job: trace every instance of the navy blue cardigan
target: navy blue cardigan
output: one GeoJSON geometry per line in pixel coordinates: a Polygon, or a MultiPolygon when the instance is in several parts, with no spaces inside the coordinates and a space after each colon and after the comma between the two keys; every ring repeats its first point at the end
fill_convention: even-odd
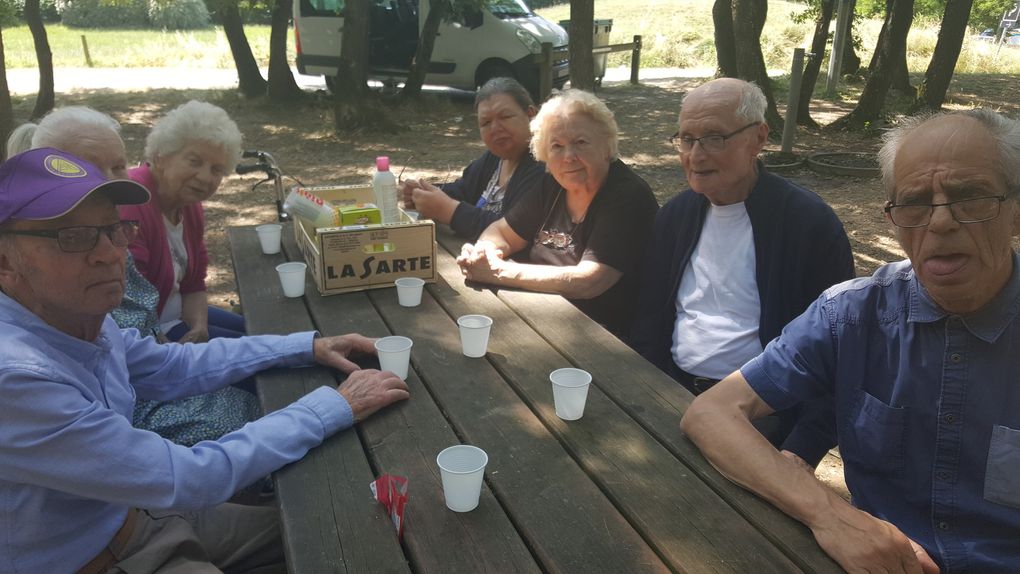
{"type": "Polygon", "coordinates": [[[460,201],[451,219],[450,226],[458,235],[473,242],[490,224],[499,219],[526,193],[540,189],[546,165],[536,161],[530,153],[526,153],[507,182],[501,213],[494,213],[475,206],[500,162],[500,158],[488,150],[483,155],[469,164],[465,169],[460,179],[440,186],[444,192],[451,197],[460,201]]]}
{"type": "MultiPolygon", "coordinates": [[[[786,324],[801,313],[828,287],[854,277],[854,263],[849,241],[841,222],[830,207],[817,195],[765,170],[759,164],[759,179],[745,203],[751,224],[755,249],[756,277],[761,307],[759,335],[763,347],[778,335],[786,324]]],[[[630,344],[647,359],[667,373],[672,373],[672,336],[676,319],[676,296],[681,278],[701,234],[709,202],[704,196],[688,189],[666,203],[657,214],[652,237],[647,249],[637,313],[632,330],[630,344]]],[[[816,458],[820,459],[828,447],[821,444],[833,440],[801,436],[807,442],[801,446],[783,444],[809,462],[816,458]]],[[[798,439],[796,429],[788,441],[798,439]]]]}

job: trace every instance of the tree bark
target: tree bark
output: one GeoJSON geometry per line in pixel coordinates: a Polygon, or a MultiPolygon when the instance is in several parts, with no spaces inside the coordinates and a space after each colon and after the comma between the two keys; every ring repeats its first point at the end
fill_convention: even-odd
{"type": "Polygon", "coordinates": [[[781,132],[783,119],[779,114],[775,102],[770,78],[768,77],[761,48],[760,37],[767,14],[767,2],[763,0],[733,0],[732,7],[733,35],[736,52],[737,76],[742,79],[756,83],[763,90],[768,103],[765,116],[771,130],[777,133],[781,132]]]}
{"type": "Polygon", "coordinates": [[[0,29],[0,157],[5,158],[7,155],[6,144],[7,139],[14,128],[14,119],[13,108],[6,75],[5,56],[2,31],[0,29]]]}
{"type": "Polygon", "coordinates": [[[916,98],[912,107],[913,112],[921,110],[937,111],[941,109],[950,84],[966,33],[973,0],[947,0],[936,46],[922,82],[918,87],[916,98]]]}
{"type": "Polygon", "coordinates": [[[851,0],[850,5],[851,22],[849,26],[847,40],[844,44],[844,50],[840,74],[846,74],[855,75],[859,73],[861,66],[861,59],[856,51],[854,42],[855,38],[854,33],[854,17],[856,0],[851,0]]]}
{"type": "Polygon", "coordinates": [[[448,0],[431,0],[430,8],[421,31],[417,48],[407,79],[401,93],[401,97],[405,99],[413,99],[419,96],[431,62],[431,58],[435,43],[437,33],[440,25],[450,12],[450,6],[448,0]]]}
{"type": "Polygon", "coordinates": [[[287,36],[289,29],[289,22],[293,7],[292,0],[276,0],[272,14],[269,64],[268,73],[267,92],[270,99],[279,102],[293,102],[303,98],[304,93],[296,83],[287,58],[287,36]]]}
{"type": "Polygon", "coordinates": [[[52,54],[48,41],[46,30],[42,20],[40,8],[40,0],[26,0],[24,7],[24,14],[32,35],[38,63],[39,75],[39,88],[34,108],[31,115],[32,120],[40,118],[53,109],[55,102],[52,54]]]}
{"type": "Polygon", "coordinates": [[[589,91],[594,90],[594,57],[592,53],[594,29],[594,0],[570,0],[570,26],[569,35],[570,81],[573,88],[589,91]]]}
{"type": "Polygon", "coordinates": [[[238,74],[239,90],[248,98],[258,97],[266,94],[267,83],[261,74],[245,34],[237,2],[229,0],[220,4],[220,16],[224,30],[238,74]]]}
{"type": "Polygon", "coordinates": [[[867,82],[855,109],[829,126],[832,129],[862,129],[879,118],[883,106],[891,83],[894,68],[903,57],[906,49],[906,41],[913,15],[913,0],[887,0],[892,3],[880,36],[880,42],[876,49],[877,53],[867,82]]]}
{"type": "Polygon", "coordinates": [[[733,16],[731,0],[715,0],[712,10],[712,14],[714,26],[714,37],[717,56],[717,77],[737,77],[736,49],[734,42],[734,33],[733,16]]]}
{"type": "Polygon", "coordinates": [[[817,123],[810,117],[810,105],[825,53],[827,44],[829,26],[832,19],[835,6],[835,0],[820,0],[810,52],[814,54],[807,62],[803,73],[798,108],[796,115],[797,123],[814,128],[818,127],[817,123]]]}
{"type": "Polygon", "coordinates": [[[369,0],[347,0],[344,12],[344,24],[341,42],[341,57],[335,83],[334,100],[334,123],[337,130],[347,130],[357,128],[373,119],[368,112],[368,92],[367,81],[369,54],[369,31],[370,23],[369,0]]]}

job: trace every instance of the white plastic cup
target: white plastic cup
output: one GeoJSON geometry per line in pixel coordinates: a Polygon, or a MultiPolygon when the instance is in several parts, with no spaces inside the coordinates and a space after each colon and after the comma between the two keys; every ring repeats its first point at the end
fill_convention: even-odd
{"type": "Polygon", "coordinates": [[[303,296],[305,289],[305,273],[307,266],[304,262],[288,262],[276,266],[285,297],[299,297],[303,296]]]}
{"type": "Polygon", "coordinates": [[[399,304],[404,307],[415,307],[419,305],[421,301],[423,288],[425,281],[414,277],[398,278],[395,282],[397,290],[399,304]]]}
{"type": "Polygon", "coordinates": [[[484,471],[488,461],[488,456],[482,449],[469,445],[455,445],[442,450],[437,457],[437,463],[440,468],[446,506],[456,512],[469,512],[478,506],[484,471]]]}
{"type": "Polygon", "coordinates": [[[492,319],[483,315],[467,315],[459,317],[457,321],[459,326],[463,354],[468,357],[477,358],[485,356],[492,323],[492,319]]]}
{"type": "Polygon", "coordinates": [[[281,249],[281,239],[282,225],[278,224],[264,224],[256,227],[256,231],[260,242],[263,253],[268,255],[280,253],[281,249]]]}
{"type": "Polygon", "coordinates": [[[549,377],[552,383],[556,415],[564,420],[570,421],[580,419],[583,415],[588,391],[592,378],[590,374],[584,370],[573,368],[562,368],[553,371],[549,377]]]}
{"type": "Polygon", "coordinates": [[[410,338],[399,336],[388,336],[376,340],[375,345],[379,360],[381,370],[392,372],[403,380],[407,380],[410,354],[413,342],[410,338]]]}

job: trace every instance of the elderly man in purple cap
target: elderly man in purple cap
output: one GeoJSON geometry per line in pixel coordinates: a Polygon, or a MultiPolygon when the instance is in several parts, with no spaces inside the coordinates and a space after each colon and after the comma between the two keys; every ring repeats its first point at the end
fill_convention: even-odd
{"type": "Polygon", "coordinates": [[[119,330],[107,313],[122,301],[126,250],[137,223],[120,220],[116,205],[145,203],[150,198],[144,187],[126,180],[107,180],[94,165],[49,147],[22,153],[0,166],[0,463],[0,572],[155,572],[284,571],[276,509],[223,504],[236,490],[299,458],[329,436],[358,422],[385,406],[408,397],[407,386],[392,373],[359,369],[348,357],[373,353],[373,340],[357,335],[316,339],[315,333],[219,339],[200,345],[162,345],[131,330],[119,330]],[[350,374],[338,388],[323,387],[217,441],[207,441],[187,448],[130,426],[134,398],[171,399],[223,387],[269,367],[310,365],[318,362],[350,374]]]}

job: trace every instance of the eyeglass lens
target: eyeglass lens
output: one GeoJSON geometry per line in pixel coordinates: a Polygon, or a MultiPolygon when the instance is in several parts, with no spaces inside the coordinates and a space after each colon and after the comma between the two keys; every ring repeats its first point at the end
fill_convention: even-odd
{"type": "Polygon", "coordinates": [[[123,221],[108,226],[94,227],[84,226],[63,228],[58,230],[57,237],[59,247],[66,252],[76,252],[89,251],[97,245],[100,232],[104,233],[116,247],[127,247],[137,234],[137,223],[132,221],[123,221]]]}
{"type": "MultiPolygon", "coordinates": [[[[1000,208],[1000,197],[994,196],[961,200],[937,205],[944,205],[948,207],[954,219],[960,223],[975,223],[997,218],[1000,208]]],[[[917,205],[900,205],[890,206],[889,210],[890,216],[894,224],[901,227],[919,227],[929,225],[935,206],[927,203],[917,205]]]]}

